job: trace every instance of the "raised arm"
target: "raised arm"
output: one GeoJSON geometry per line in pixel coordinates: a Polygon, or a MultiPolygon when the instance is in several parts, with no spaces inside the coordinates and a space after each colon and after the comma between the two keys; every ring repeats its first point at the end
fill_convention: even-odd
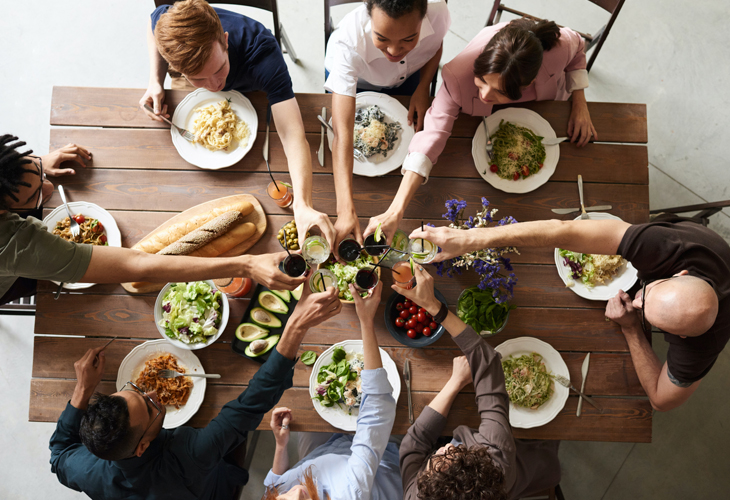
{"type": "Polygon", "coordinates": [[[610,255],[615,254],[624,235],[630,224],[617,220],[587,220],[569,221],[548,220],[525,222],[489,228],[480,228],[468,230],[462,230],[445,227],[417,229],[411,233],[410,238],[426,238],[443,249],[436,257],[435,261],[443,261],[474,250],[504,246],[562,248],[578,252],[610,255]]]}
{"type": "Polygon", "coordinates": [[[289,170],[291,176],[294,193],[293,209],[299,235],[299,241],[304,241],[307,231],[313,226],[319,227],[325,239],[334,247],[335,239],[335,229],[326,214],[314,210],[312,199],[312,165],[309,145],[306,139],[304,127],[299,107],[295,97],[272,105],[272,115],[287,158],[289,170]]]}
{"type": "Polygon", "coordinates": [[[150,21],[148,18],[146,32],[150,71],[148,86],[147,90],[140,100],[139,105],[150,118],[157,121],[162,121],[159,115],[170,118],[167,108],[167,104],[164,103],[165,93],[163,86],[167,71],[169,66],[166,60],[162,57],[157,48],[150,21]],[[154,114],[144,109],[144,103],[153,108],[154,114]]]}

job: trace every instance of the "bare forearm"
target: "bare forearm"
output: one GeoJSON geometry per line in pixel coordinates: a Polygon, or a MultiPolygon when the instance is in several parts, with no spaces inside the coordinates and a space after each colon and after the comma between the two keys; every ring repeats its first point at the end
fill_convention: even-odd
{"type": "Polygon", "coordinates": [[[157,47],[149,20],[148,18],[147,23],[147,39],[148,53],[150,65],[150,83],[156,83],[162,86],[164,82],[169,65],[165,59],[160,54],[157,47]]]}
{"type": "Polygon", "coordinates": [[[88,406],[89,401],[93,395],[93,391],[86,390],[78,384],[76,385],[70,401],[70,404],[74,407],[81,410],[86,410],[88,406]]]}
{"type": "Polygon", "coordinates": [[[272,472],[277,475],[281,475],[285,473],[289,468],[289,459],[287,449],[285,446],[281,446],[277,444],[275,449],[275,453],[272,468],[272,472]]]}
{"type": "Polygon", "coordinates": [[[294,209],[298,206],[312,206],[312,165],[309,144],[306,139],[300,111],[296,99],[295,98],[272,105],[272,114],[286,157],[294,191],[294,209]]]}
{"type": "Polygon", "coordinates": [[[657,390],[659,377],[662,369],[662,365],[642,331],[629,327],[623,327],[622,329],[628,344],[632,360],[640,382],[650,400],[656,401],[657,397],[657,390]]]}
{"type": "Polygon", "coordinates": [[[337,202],[337,212],[340,213],[354,209],[352,188],[353,156],[354,126],[355,98],[337,94],[333,94],[332,103],[334,136],[332,152],[333,156],[333,171],[337,202]]]}
{"type": "Polygon", "coordinates": [[[364,369],[369,370],[377,369],[382,367],[382,362],[378,344],[374,331],[373,320],[361,321],[361,327],[363,343],[364,365],[364,369]]]}
{"type": "Polygon", "coordinates": [[[418,174],[412,171],[406,171],[402,179],[397,192],[386,213],[394,215],[401,219],[403,218],[405,210],[408,206],[423,182],[424,178],[418,174]]]}
{"type": "Polygon", "coordinates": [[[457,383],[450,378],[447,383],[437,395],[429,404],[429,406],[443,416],[447,417],[451,407],[456,397],[461,389],[457,383]]]}
{"type": "MultiPolygon", "coordinates": [[[[466,327],[466,325],[457,315],[450,311],[449,311],[446,318],[442,322],[441,324],[453,338],[462,333],[466,327]]],[[[432,302],[423,306],[431,316],[436,316],[440,309],[442,304],[439,300],[434,297],[432,302]]]]}

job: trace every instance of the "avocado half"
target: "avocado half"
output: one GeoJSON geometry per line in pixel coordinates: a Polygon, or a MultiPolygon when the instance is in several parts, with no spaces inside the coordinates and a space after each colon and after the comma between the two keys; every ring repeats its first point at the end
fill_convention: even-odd
{"type": "Polygon", "coordinates": [[[270,312],[260,307],[255,307],[250,312],[250,316],[252,323],[261,327],[268,329],[273,329],[278,328],[282,326],[281,320],[274,315],[270,312]]]}
{"type": "Polygon", "coordinates": [[[266,310],[273,313],[278,314],[284,314],[288,313],[288,307],[284,301],[280,297],[273,293],[269,291],[264,291],[259,294],[258,299],[259,305],[266,310]]]}
{"type": "Polygon", "coordinates": [[[245,354],[250,357],[258,357],[270,351],[278,342],[280,338],[280,335],[273,335],[264,339],[256,340],[250,343],[245,349],[245,354]]]}
{"type": "Polygon", "coordinates": [[[289,303],[291,300],[291,292],[288,290],[271,290],[274,294],[281,298],[284,302],[289,303]]]}
{"type": "Polygon", "coordinates": [[[238,326],[235,333],[238,339],[244,342],[249,342],[261,339],[269,335],[269,330],[263,328],[258,325],[251,323],[243,323],[238,326]]]}
{"type": "Polygon", "coordinates": [[[303,290],[304,283],[301,283],[295,290],[291,292],[292,297],[296,300],[298,301],[302,298],[301,297],[303,290]]]}

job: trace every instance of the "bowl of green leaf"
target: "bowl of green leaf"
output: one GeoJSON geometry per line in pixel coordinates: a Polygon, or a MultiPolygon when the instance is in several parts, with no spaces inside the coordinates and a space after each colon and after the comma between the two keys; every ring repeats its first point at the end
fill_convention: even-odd
{"type": "Polygon", "coordinates": [[[459,297],[457,305],[457,313],[460,319],[482,336],[487,337],[495,335],[503,331],[507,323],[510,311],[517,307],[506,303],[497,303],[492,290],[488,288],[483,290],[477,286],[473,286],[462,291],[459,297]]]}

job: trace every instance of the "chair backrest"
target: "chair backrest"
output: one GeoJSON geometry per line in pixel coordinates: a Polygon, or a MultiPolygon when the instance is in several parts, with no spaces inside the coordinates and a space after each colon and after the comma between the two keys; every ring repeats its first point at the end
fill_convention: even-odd
{"type": "MultiPolygon", "coordinates": [[[[281,39],[280,26],[278,14],[277,0],[216,0],[207,2],[209,3],[237,5],[261,9],[272,13],[274,24],[274,35],[281,48],[281,39]]],[[[159,7],[163,5],[173,5],[178,0],[154,0],[155,6],[159,7]]]]}
{"type": "Polygon", "coordinates": [[[616,9],[619,4],[624,3],[620,0],[588,0],[592,3],[602,8],[608,12],[612,14],[616,9]]]}
{"type": "Polygon", "coordinates": [[[324,0],[324,26],[325,48],[325,52],[326,50],[327,44],[330,36],[334,29],[330,12],[331,7],[352,3],[364,3],[364,0],[324,0]]]}

